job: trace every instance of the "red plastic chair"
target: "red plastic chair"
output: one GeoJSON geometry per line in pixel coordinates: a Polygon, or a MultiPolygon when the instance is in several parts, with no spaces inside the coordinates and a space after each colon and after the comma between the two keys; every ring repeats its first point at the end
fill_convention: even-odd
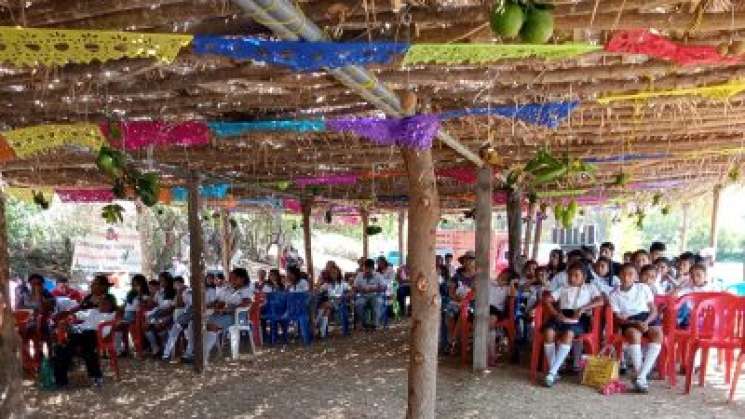
{"type": "Polygon", "coordinates": [[[249,313],[250,321],[253,325],[252,329],[254,336],[254,342],[260,345],[263,345],[263,331],[261,327],[261,308],[265,305],[266,301],[266,295],[262,292],[258,292],[254,294],[254,299],[249,313]]]}
{"type": "Polygon", "coordinates": [[[665,327],[668,331],[669,341],[669,348],[671,355],[667,357],[668,367],[668,375],[671,385],[675,386],[677,382],[676,366],[679,362],[684,369],[686,364],[688,346],[688,342],[691,336],[691,330],[690,326],[694,321],[695,317],[692,314],[698,304],[707,299],[722,296],[731,296],[731,294],[723,292],[703,292],[687,294],[679,298],[672,304],[668,304],[664,317],[665,327]],[[684,304],[691,304],[691,314],[688,328],[678,328],[677,321],[678,312],[684,304]]]}
{"type": "MultiPolygon", "coordinates": [[[[702,319],[690,322],[690,336],[687,342],[686,377],[685,394],[690,393],[695,359],[695,355],[698,349],[702,350],[701,363],[699,371],[699,385],[703,387],[708,361],[710,348],[717,348],[730,352],[740,348],[742,344],[742,339],[745,334],[745,299],[730,295],[725,295],[702,300],[693,311],[691,319],[702,319]]],[[[731,357],[728,357],[725,376],[729,378],[731,371],[731,357]]]]}
{"type": "Polygon", "coordinates": [[[731,383],[729,395],[729,401],[733,401],[738,381],[743,369],[743,364],[745,364],[745,336],[740,337],[740,345],[739,354],[738,358],[735,363],[735,368],[731,383]]]}
{"type": "MultiPolygon", "coordinates": [[[[473,360],[470,356],[470,348],[469,344],[473,331],[473,325],[469,318],[469,312],[470,304],[474,297],[473,292],[469,292],[465,298],[461,303],[460,315],[461,323],[460,339],[461,343],[461,356],[463,364],[468,364],[473,360]]],[[[507,300],[508,317],[499,322],[497,326],[504,329],[507,335],[509,343],[508,349],[508,353],[512,353],[514,343],[516,334],[515,305],[515,298],[510,295],[507,300]]]]}
{"type": "MultiPolygon", "coordinates": [[[[545,302],[540,302],[536,307],[534,313],[534,325],[533,342],[532,344],[530,373],[532,381],[536,383],[540,360],[543,360],[542,366],[542,370],[547,369],[545,357],[543,357],[543,350],[544,340],[542,330],[543,324],[549,319],[547,311],[544,306],[545,302]]],[[[584,352],[593,355],[597,354],[600,349],[601,326],[604,310],[604,305],[593,309],[592,316],[591,329],[588,333],[575,337],[574,340],[583,342],[584,352]]]]}
{"type": "Polygon", "coordinates": [[[118,366],[115,340],[116,330],[118,327],[119,322],[118,313],[116,318],[113,320],[100,323],[97,327],[97,345],[100,356],[106,354],[109,359],[110,366],[114,371],[116,379],[118,380],[120,376],[120,371],[118,366]],[[110,327],[108,335],[104,336],[103,328],[110,327]]]}
{"type": "MultiPolygon", "coordinates": [[[[138,356],[142,355],[144,351],[144,335],[146,327],[145,310],[143,307],[139,307],[136,312],[135,319],[134,323],[130,325],[127,332],[131,335],[134,346],[135,352],[138,356]]],[[[125,342],[129,340],[126,338],[125,342]]]]}
{"type": "Polygon", "coordinates": [[[17,332],[22,341],[21,356],[23,369],[28,373],[32,374],[37,370],[37,366],[36,366],[30,350],[30,345],[34,340],[32,336],[24,332],[33,314],[32,310],[19,309],[13,312],[14,319],[17,332]]]}
{"type": "MultiPolygon", "coordinates": [[[[674,303],[674,298],[671,296],[655,296],[655,302],[658,312],[658,316],[662,316],[663,339],[662,344],[662,348],[657,361],[657,367],[662,377],[670,380],[667,357],[670,352],[670,331],[674,329],[675,319],[671,323],[667,321],[666,311],[668,306],[674,303]]],[[[610,305],[606,305],[605,310],[605,333],[606,345],[612,345],[615,349],[616,354],[620,358],[625,340],[624,336],[620,333],[615,322],[615,318],[610,305]]],[[[642,344],[648,344],[648,339],[642,338],[642,344]]]]}

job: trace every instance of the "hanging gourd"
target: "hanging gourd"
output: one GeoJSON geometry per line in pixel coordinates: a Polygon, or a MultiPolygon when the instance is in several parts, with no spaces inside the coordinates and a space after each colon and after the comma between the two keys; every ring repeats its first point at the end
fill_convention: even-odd
{"type": "Polygon", "coordinates": [[[375,225],[371,225],[366,228],[366,232],[368,236],[371,236],[376,235],[382,233],[382,227],[375,225]]]}
{"type": "Polygon", "coordinates": [[[512,39],[518,36],[525,20],[525,13],[522,7],[514,1],[510,0],[497,0],[492,7],[490,18],[490,23],[492,31],[497,35],[506,39],[512,39]]]}
{"type": "Polygon", "coordinates": [[[42,192],[38,192],[34,190],[32,190],[33,202],[43,210],[47,210],[48,209],[50,205],[49,201],[45,198],[42,192]]]}
{"type": "Polygon", "coordinates": [[[527,9],[525,20],[520,32],[520,37],[523,42],[534,44],[544,44],[548,42],[553,35],[554,27],[554,19],[552,7],[550,5],[538,4],[530,4],[527,9]]]}
{"type": "Polygon", "coordinates": [[[123,155],[120,151],[112,149],[103,145],[99,150],[96,162],[97,167],[105,174],[111,178],[116,179],[122,177],[124,174],[124,162],[125,160],[123,155]]]}

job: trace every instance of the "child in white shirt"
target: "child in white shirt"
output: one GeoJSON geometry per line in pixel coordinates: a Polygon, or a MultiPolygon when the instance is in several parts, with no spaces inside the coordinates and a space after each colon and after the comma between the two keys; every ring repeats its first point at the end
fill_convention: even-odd
{"type": "Polygon", "coordinates": [[[552,291],[546,306],[553,318],[544,327],[544,352],[549,365],[549,371],[545,378],[546,387],[552,387],[558,378],[557,374],[559,369],[569,354],[574,337],[589,332],[591,317],[588,315],[594,307],[604,304],[602,295],[594,285],[585,283],[585,269],[581,263],[572,263],[567,270],[567,285],[552,291]],[[555,302],[558,306],[558,311],[554,306],[555,302]],[[557,338],[559,342],[557,348],[556,344],[557,338]]]}
{"type": "Polygon", "coordinates": [[[621,280],[621,286],[610,294],[609,300],[614,315],[614,319],[619,325],[625,339],[628,344],[628,352],[636,372],[634,384],[635,389],[641,393],[648,393],[648,387],[647,378],[655,364],[660,351],[663,337],[658,314],[654,301],[653,292],[648,285],[642,282],[637,282],[637,273],[635,267],[630,264],[624,264],[620,270],[621,280]],[[642,361],[641,339],[644,336],[650,339],[646,355],[642,361]]]}
{"type": "Polygon", "coordinates": [[[505,270],[495,279],[490,280],[489,285],[489,297],[490,323],[489,354],[489,365],[495,365],[497,357],[497,341],[498,335],[497,330],[501,321],[509,317],[509,313],[507,313],[507,301],[510,297],[514,298],[516,291],[511,282],[512,274],[505,270]]]}
{"type": "Polygon", "coordinates": [[[610,270],[612,262],[607,258],[602,256],[593,264],[591,272],[593,276],[591,284],[595,285],[602,294],[607,297],[609,294],[619,286],[620,282],[619,278],[616,276],[611,274],[610,270]]]}

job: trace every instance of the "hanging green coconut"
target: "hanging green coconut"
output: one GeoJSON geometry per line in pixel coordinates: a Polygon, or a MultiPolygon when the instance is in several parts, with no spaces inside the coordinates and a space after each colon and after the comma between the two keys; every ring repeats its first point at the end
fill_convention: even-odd
{"type": "Polygon", "coordinates": [[[562,206],[561,204],[556,204],[554,208],[554,212],[555,220],[558,224],[562,221],[565,210],[562,206]]]}
{"type": "Polygon", "coordinates": [[[106,175],[112,178],[118,178],[123,175],[124,163],[124,156],[120,151],[112,149],[103,145],[99,151],[96,162],[97,167],[106,175]]]}
{"type": "Polygon", "coordinates": [[[490,16],[490,22],[492,30],[495,34],[503,38],[512,39],[518,36],[525,20],[525,14],[522,7],[514,1],[508,0],[497,0],[493,5],[490,16]]]}
{"type": "Polygon", "coordinates": [[[554,29],[554,20],[552,8],[546,5],[535,5],[527,11],[524,23],[520,32],[521,40],[526,43],[537,44],[545,44],[551,39],[554,29]]]}

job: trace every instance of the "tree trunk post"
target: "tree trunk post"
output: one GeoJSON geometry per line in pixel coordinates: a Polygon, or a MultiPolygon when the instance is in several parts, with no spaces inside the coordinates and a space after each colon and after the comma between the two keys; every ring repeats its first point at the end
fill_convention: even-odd
{"type": "Polygon", "coordinates": [[[360,213],[361,217],[362,225],[362,241],[363,247],[362,256],[365,260],[369,258],[369,236],[367,230],[369,226],[369,213],[367,209],[361,209],[360,213]]]}
{"type": "Polygon", "coordinates": [[[520,242],[521,238],[522,220],[521,199],[522,195],[520,189],[513,188],[508,191],[508,198],[506,206],[508,225],[508,238],[509,260],[509,268],[514,271],[518,271],[518,263],[521,250],[520,242]]]}
{"type": "Polygon", "coordinates": [[[683,217],[681,231],[681,244],[680,253],[687,251],[688,232],[689,218],[690,207],[690,203],[686,202],[682,204],[682,215],[683,217]]]}
{"type": "Polygon", "coordinates": [[[150,218],[151,216],[150,209],[139,201],[135,201],[137,217],[137,227],[140,239],[141,259],[141,273],[148,278],[152,278],[155,274],[153,268],[155,264],[153,259],[155,254],[152,245],[152,232],[150,218]]]}
{"type": "Polygon", "coordinates": [[[220,209],[220,228],[221,250],[221,263],[226,276],[231,271],[231,242],[230,238],[231,234],[231,229],[228,210],[226,209],[220,209]]]}
{"type": "Polygon", "coordinates": [[[536,217],[535,224],[535,233],[532,246],[532,252],[531,259],[537,260],[540,247],[542,232],[543,220],[545,215],[542,211],[538,210],[535,216],[536,217]]]}
{"type": "Polygon", "coordinates": [[[475,288],[476,300],[474,330],[473,367],[474,371],[483,371],[487,369],[488,363],[489,313],[489,284],[491,269],[492,201],[493,176],[491,167],[486,165],[478,170],[478,179],[476,187],[476,229],[475,242],[476,264],[478,273],[475,288]]]}
{"type": "Polygon", "coordinates": [[[409,239],[408,252],[408,265],[411,282],[412,314],[410,340],[410,351],[408,385],[408,399],[407,418],[415,419],[435,418],[438,338],[440,323],[440,303],[439,288],[435,266],[436,229],[440,214],[438,195],[431,150],[418,151],[401,149],[406,168],[409,182],[409,212],[417,216],[409,219],[408,234],[409,239]]]}
{"type": "Polygon", "coordinates": [[[526,219],[525,232],[523,244],[523,253],[526,257],[526,258],[530,256],[530,249],[532,237],[532,231],[534,220],[536,216],[536,201],[531,201],[528,207],[526,219]]]}
{"type": "Polygon", "coordinates": [[[399,266],[404,266],[406,263],[406,251],[404,239],[405,229],[404,230],[405,225],[406,213],[404,209],[400,209],[398,212],[398,240],[399,262],[399,266]]]}
{"type": "Polygon", "coordinates": [[[5,195],[0,192],[0,418],[26,418],[26,411],[23,396],[22,371],[20,359],[20,343],[16,332],[13,315],[10,304],[9,269],[8,243],[5,210],[5,195]]]}
{"type": "MultiPolygon", "coordinates": [[[[189,177],[188,190],[188,222],[189,232],[191,276],[193,315],[194,359],[194,371],[201,374],[204,370],[205,364],[203,333],[205,324],[204,319],[205,302],[204,297],[204,257],[203,252],[204,242],[200,213],[200,204],[199,188],[202,178],[196,173],[192,172],[189,177]]],[[[229,273],[225,271],[226,278],[229,273]]]]}
{"type": "Polygon", "coordinates": [[[313,202],[312,198],[307,198],[302,200],[302,216],[304,239],[305,257],[305,261],[309,277],[309,282],[311,289],[314,288],[314,270],[312,256],[312,241],[311,218],[311,214],[313,202]]]}
{"type": "Polygon", "coordinates": [[[714,259],[716,259],[716,255],[718,239],[719,215],[721,185],[715,185],[713,191],[713,196],[711,218],[709,247],[713,248],[714,254],[714,259]]]}

